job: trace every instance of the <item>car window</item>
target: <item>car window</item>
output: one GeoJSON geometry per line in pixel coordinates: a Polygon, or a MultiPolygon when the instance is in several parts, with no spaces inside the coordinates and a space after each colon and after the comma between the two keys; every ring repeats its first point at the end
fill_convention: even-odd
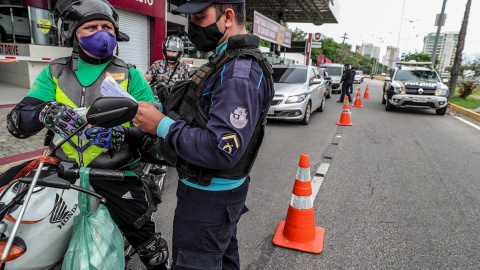
{"type": "Polygon", "coordinates": [[[438,82],[439,80],[434,71],[428,70],[398,70],[395,77],[395,80],[406,81],[417,81],[434,82],[438,82]]]}
{"type": "Polygon", "coordinates": [[[272,69],[274,70],[273,78],[274,82],[279,83],[305,83],[307,79],[307,69],[305,68],[295,68],[291,67],[285,68],[276,67],[272,69]]]}
{"type": "Polygon", "coordinates": [[[0,14],[2,15],[6,15],[10,16],[10,8],[6,7],[0,7],[0,14]]]}
{"type": "Polygon", "coordinates": [[[13,16],[19,17],[28,18],[28,12],[26,8],[12,8],[13,14],[13,16]]]}
{"type": "Polygon", "coordinates": [[[326,66],[323,68],[326,68],[327,72],[329,75],[330,76],[342,76],[342,68],[340,67],[332,67],[326,66]]]}
{"type": "Polygon", "coordinates": [[[357,71],[356,70],[355,75],[362,75],[362,71],[357,71]]]}

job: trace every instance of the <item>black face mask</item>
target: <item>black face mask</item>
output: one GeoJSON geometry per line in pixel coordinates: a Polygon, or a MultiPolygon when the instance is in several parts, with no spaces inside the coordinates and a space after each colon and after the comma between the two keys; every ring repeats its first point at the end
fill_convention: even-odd
{"type": "Polygon", "coordinates": [[[192,22],[189,23],[188,37],[198,50],[201,51],[206,52],[214,50],[217,46],[219,41],[224,35],[227,29],[225,29],[224,33],[221,33],[218,28],[217,24],[216,24],[223,15],[223,13],[217,20],[216,22],[206,27],[201,27],[192,22]]]}

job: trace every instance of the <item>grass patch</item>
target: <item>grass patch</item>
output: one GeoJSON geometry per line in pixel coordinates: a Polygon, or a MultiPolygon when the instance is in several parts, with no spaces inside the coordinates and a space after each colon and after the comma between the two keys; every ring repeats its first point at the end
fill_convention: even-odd
{"type": "Polygon", "coordinates": [[[465,99],[460,98],[456,97],[457,98],[452,98],[448,100],[450,102],[454,104],[462,107],[468,109],[476,109],[480,107],[480,99],[476,98],[468,97],[465,99]]]}

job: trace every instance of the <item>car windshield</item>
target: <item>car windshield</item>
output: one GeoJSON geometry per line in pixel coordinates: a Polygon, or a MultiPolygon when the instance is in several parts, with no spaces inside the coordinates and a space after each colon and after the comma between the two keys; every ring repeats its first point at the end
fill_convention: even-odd
{"type": "Polygon", "coordinates": [[[274,70],[273,79],[275,83],[305,83],[307,78],[307,69],[305,68],[295,68],[291,67],[285,68],[276,67],[272,70],[274,70]]]}
{"type": "Polygon", "coordinates": [[[404,81],[416,81],[435,82],[439,82],[439,80],[434,71],[428,70],[398,70],[395,76],[395,80],[404,81]]]}
{"type": "Polygon", "coordinates": [[[362,71],[356,71],[355,75],[362,75],[362,71]]]}
{"type": "Polygon", "coordinates": [[[330,76],[342,76],[342,71],[341,67],[331,67],[325,66],[327,67],[323,67],[326,68],[329,75],[330,76]]]}

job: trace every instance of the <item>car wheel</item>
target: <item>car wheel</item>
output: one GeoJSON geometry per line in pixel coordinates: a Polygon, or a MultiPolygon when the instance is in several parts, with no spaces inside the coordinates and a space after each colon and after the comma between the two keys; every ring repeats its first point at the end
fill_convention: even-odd
{"type": "Polygon", "coordinates": [[[386,104],[386,101],[385,96],[382,92],[382,104],[386,104]]]}
{"type": "Polygon", "coordinates": [[[447,107],[442,108],[438,109],[436,111],[437,116],[438,115],[445,115],[446,111],[447,111],[447,107]]]}
{"type": "Polygon", "coordinates": [[[325,108],[325,103],[326,99],[325,94],[322,99],[322,102],[319,108],[317,108],[318,113],[319,112],[323,112],[325,108]]]}
{"type": "Polygon", "coordinates": [[[386,104],[385,109],[387,111],[393,111],[395,107],[391,104],[390,103],[388,100],[385,100],[385,106],[386,104]]]}
{"type": "Polygon", "coordinates": [[[311,105],[310,101],[307,105],[305,112],[304,117],[300,122],[300,124],[304,125],[308,125],[309,123],[310,118],[311,114],[311,105]]]}
{"type": "Polygon", "coordinates": [[[327,93],[326,98],[331,98],[331,94],[332,90],[331,87],[327,93]]]}

